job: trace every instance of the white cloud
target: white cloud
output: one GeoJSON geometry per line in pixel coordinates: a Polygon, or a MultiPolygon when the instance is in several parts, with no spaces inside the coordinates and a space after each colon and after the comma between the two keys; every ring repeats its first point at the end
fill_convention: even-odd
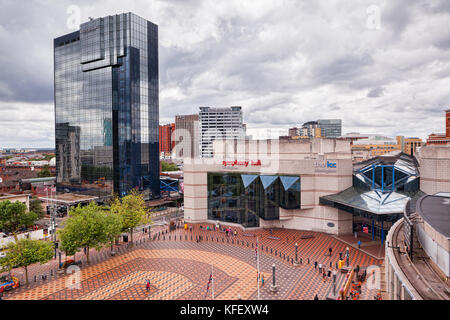
{"type": "MultiPolygon", "coordinates": [[[[410,135],[425,138],[428,133],[444,131],[444,110],[449,108],[450,46],[450,30],[447,25],[450,17],[450,7],[445,0],[430,2],[426,0],[416,1],[361,0],[355,2],[335,1],[257,0],[253,1],[231,0],[214,1],[192,0],[153,1],[139,0],[122,2],[101,0],[95,2],[84,0],[77,2],[81,10],[81,20],[131,11],[159,25],[160,85],[160,118],[162,123],[173,121],[176,114],[196,113],[199,106],[219,106],[242,105],[248,129],[256,136],[259,129],[272,128],[286,132],[289,127],[320,118],[343,118],[344,132],[354,131],[392,135],[410,135]],[[367,28],[368,9],[372,4],[380,9],[380,29],[367,28]]],[[[10,0],[0,0],[0,66],[0,145],[10,142],[22,146],[35,144],[52,146],[54,133],[53,114],[53,64],[52,39],[72,31],[67,28],[67,8],[73,1],[30,1],[26,3],[10,0]],[[32,106],[45,111],[36,114],[32,106]]]]}

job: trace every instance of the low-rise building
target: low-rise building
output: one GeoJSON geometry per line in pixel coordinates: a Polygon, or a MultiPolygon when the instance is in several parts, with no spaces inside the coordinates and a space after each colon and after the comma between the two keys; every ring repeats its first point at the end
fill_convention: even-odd
{"type": "Polygon", "coordinates": [[[426,142],[427,145],[450,145],[450,109],[445,111],[446,115],[445,116],[445,129],[446,129],[445,133],[434,133],[430,134],[426,142]]]}
{"type": "Polygon", "coordinates": [[[352,215],[339,209],[321,205],[318,200],[322,196],[338,192],[350,187],[352,183],[352,166],[349,142],[332,139],[290,139],[288,140],[234,140],[230,141],[218,140],[214,141],[214,158],[185,164],[184,169],[184,219],[189,222],[213,222],[220,221],[230,224],[235,224],[245,228],[284,228],[325,232],[331,234],[350,234],[352,230],[352,215]]]}

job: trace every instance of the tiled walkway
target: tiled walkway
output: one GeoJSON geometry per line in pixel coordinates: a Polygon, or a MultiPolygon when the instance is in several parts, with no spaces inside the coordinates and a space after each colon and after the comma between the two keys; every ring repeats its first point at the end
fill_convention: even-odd
{"type": "MultiPolygon", "coordinates": [[[[283,300],[313,299],[316,293],[321,300],[333,294],[332,278],[324,278],[314,267],[315,261],[324,265],[327,271],[334,268],[340,253],[344,254],[347,245],[331,236],[320,233],[280,229],[249,231],[238,230],[238,236],[227,236],[224,232],[200,230],[199,225],[194,225],[192,231],[179,229],[173,232],[153,233],[153,240],[148,240],[148,235],[142,234],[135,249],[122,249],[118,256],[108,258],[108,249],[93,255],[97,263],[81,267],[79,289],[67,288],[71,283],[68,275],[51,278],[44,283],[37,283],[28,288],[24,287],[6,295],[5,299],[99,299],[152,300],[211,299],[213,291],[215,299],[257,299],[257,277],[255,245],[258,236],[260,259],[260,270],[265,282],[264,286],[260,283],[260,298],[283,300]],[[276,265],[276,283],[279,290],[275,293],[269,290],[272,283],[272,264],[276,265]],[[214,280],[207,293],[206,288],[211,270],[213,270],[214,280]],[[298,243],[297,258],[303,263],[295,267],[295,243],[298,243]],[[146,280],[150,280],[151,288],[147,291],[145,287],[146,280]],[[197,242],[196,238],[201,235],[204,240],[197,242]],[[332,255],[328,256],[328,248],[332,248],[332,255]]],[[[366,254],[356,248],[350,247],[350,264],[363,266],[378,265],[382,262],[366,254]]],[[[336,292],[342,285],[345,276],[338,271],[337,277],[336,292]]],[[[368,299],[372,299],[369,293],[364,296],[368,299]]]]}

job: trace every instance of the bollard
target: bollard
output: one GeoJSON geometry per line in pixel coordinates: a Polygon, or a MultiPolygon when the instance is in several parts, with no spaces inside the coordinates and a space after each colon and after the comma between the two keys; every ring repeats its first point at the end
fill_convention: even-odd
{"type": "Polygon", "coordinates": [[[34,282],[36,282],[37,278],[35,274],[34,278],[34,282]]]}
{"type": "Polygon", "coordinates": [[[275,292],[276,292],[278,288],[277,288],[276,284],[275,271],[276,271],[275,268],[275,264],[273,264],[272,267],[272,275],[273,281],[271,287],[270,286],[270,291],[275,292]]]}

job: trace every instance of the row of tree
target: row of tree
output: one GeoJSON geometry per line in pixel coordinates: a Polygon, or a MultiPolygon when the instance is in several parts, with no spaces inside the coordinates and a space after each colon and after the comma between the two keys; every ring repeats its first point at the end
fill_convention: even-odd
{"type": "MultiPolygon", "coordinates": [[[[113,245],[116,240],[125,232],[130,233],[132,246],[133,242],[133,232],[135,228],[143,224],[151,223],[150,213],[146,208],[144,199],[137,191],[133,191],[128,195],[120,199],[116,198],[112,203],[110,207],[104,206],[100,206],[93,202],[86,206],[82,207],[80,206],[72,208],[69,213],[69,217],[64,223],[63,229],[58,230],[59,248],[65,253],[66,257],[75,255],[80,249],[85,249],[86,258],[89,263],[89,249],[93,248],[99,250],[106,246],[113,245]]],[[[24,239],[16,239],[16,241],[8,245],[6,252],[6,257],[0,259],[0,267],[5,271],[10,271],[14,268],[23,267],[25,271],[26,282],[28,283],[28,266],[35,263],[45,264],[52,259],[54,247],[53,243],[49,241],[44,241],[24,239]]]]}
{"type": "Polygon", "coordinates": [[[89,263],[89,249],[94,248],[98,250],[108,245],[112,246],[122,233],[129,232],[131,237],[131,246],[133,243],[133,232],[135,228],[141,225],[150,223],[151,219],[150,214],[146,207],[143,197],[137,192],[133,191],[128,195],[120,199],[116,198],[113,202],[110,207],[100,206],[92,202],[87,206],[83,207],[79,206],[71,210],[69,218],[65,221],[64,228],[57,233],[61,244],[61,250],[68,256],[73,255],[81,249],[86,249],[86,258],[89,263]]]}

